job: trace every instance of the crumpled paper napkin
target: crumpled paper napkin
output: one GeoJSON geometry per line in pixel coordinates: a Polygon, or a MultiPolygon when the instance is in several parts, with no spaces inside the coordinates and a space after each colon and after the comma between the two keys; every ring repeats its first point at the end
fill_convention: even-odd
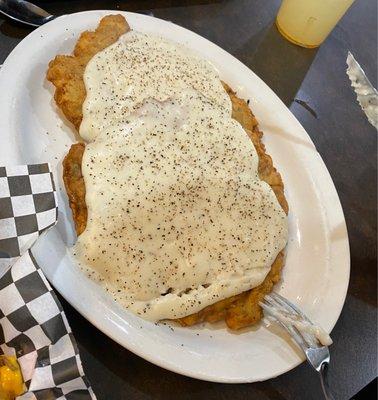
{"type": "Polygon", "coordinates": [[[58,212],[56,192],[52,173],[48,164],[39,164],[8,167],[0,167],[0,354],[15,355],[20,365],[27,391],[16,400],[92,400],[96,398],[84,374],[77,345],[61,305],[54,292],[33,257],[30,248],[41,234],[56,224],[58,212]]]}

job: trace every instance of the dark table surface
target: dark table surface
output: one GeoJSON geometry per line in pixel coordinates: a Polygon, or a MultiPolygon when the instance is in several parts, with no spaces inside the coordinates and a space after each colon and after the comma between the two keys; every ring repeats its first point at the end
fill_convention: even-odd
{"type": "MultiPolygon", "coordinates": [[[[357,0],[320,49],[307,50],[290,44],[279,35],[273,23],[280,0],[234,0],[224,1],[208,0],[104,1],[67,1],[37,1],[51,13],[61,14],[93,9],[127,10],[152,14],[157,17],[169,20],[196,32],[224,48],[252,69],[276,92],[302,124],[314,142],[329,170],[341,199],[349,232],[351,255],[351,279],[344,308],[332,334],[334,343],[331,348],[332,366],[330,370],[330,381],[337,399],[349,399],[377,375],[377,294],[376,243],[377,135],[357,104],[345,72],[347,51],[351,50],[377,88],[377,0],[357,0]],[[302,106],[301,101],[306,102],[311,109],[302,106]]],[[[208,383],[181,376],[154,366],[116,344],[91,325],[62,299],[62,303],[79,345],[85,370],[99,400],[145,399],[272,399],[322,399],[318,378],[308,365],[304,364],[277,378],[262,383],[232,385],[208,383]]],[[[0,64],[11,51],[32,29],[0,18],[0,64]]]]}

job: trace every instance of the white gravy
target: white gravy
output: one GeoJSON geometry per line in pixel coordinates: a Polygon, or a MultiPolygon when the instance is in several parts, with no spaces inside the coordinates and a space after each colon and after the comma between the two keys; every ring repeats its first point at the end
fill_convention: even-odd
{"type": "Polygon", "coordinates": [[[79,237],[72,251],[84,272],[111,293],[117,301],[141,317],[154,321],[170,318],[178,318],[198,311],[210,304],[257,286],[263,281],[279,251],[283,249],[287,240],[287,218],[269,185],[259,179],[257,171],[258,157],[253,144],[238,122],[232,119],[230,100],[223,88],[216,70],[185,47],[154,36],[131,32],[124,35],[114,44],[96,55],[87,66],[85,73],[87,96],[80,133],[87,141],[82,163],[88,211],[87,228],[79,237]]]}

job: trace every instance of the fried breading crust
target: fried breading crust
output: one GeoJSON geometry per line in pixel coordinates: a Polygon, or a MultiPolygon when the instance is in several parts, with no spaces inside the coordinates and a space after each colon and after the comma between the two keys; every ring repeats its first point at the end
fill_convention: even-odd
{"type": "Polygon", "coordinates": [[[84,71],[87,64],[92,57],[100,51],[117,41],[120,36],[131,29],[122,15],[110,15],[102,18],[98,26],[94,32],[90,31],[86,31],[82,33],[74,49],[73,55],[58,55],[49,63],[49,67],[47,73],[47,79],[52,82],[56,89],[54,97],[57,105],[61,109],[68,120],[79,130],[82,118],[82,108],[86,95],[86,91],[83,79],[84,71]]]}
{"type": "MultiPolygon", "coordinates": [[[[95,32],[83,32],[75,48],[74,56],[58,56],[49,64],[48,79],[52,81],[56,87],[55,100],[66,116],[78,130],[82,117],[82,105],[86,95],[83,80],[83,75],[86,64],[93,55],[118,39],[121,34],[130,29],[122,16],[117,15],[103,18],[95,32]],[[71,62],[74,66],[74,72],[69,73],[71,62]]],[[[273,285],[279,281],[284,258],[282,250],[273,263],[270,271],[261,285],[250,290],[215,303],[194,314],[175,320],[183,326],[190,326],[203,321],[212,322],[224,320],[229,328],[235,330],[257,323],[262,317],[262,310],[258,303],[267,293],[271,292],[273,285]]],[[[232,117],[241,124],[253,142],[259,157],[258,171],[260,178],[271,186],[283,210],[288,214],[288,206],[284,193],[284,186],[280,175],[273,165],[271,157],[266,154],[265,147],[261,141],[263,134],[258,128],[258,123],[247,103],[236,96],[236,94],[226,83],[222,83],[232,102],[232,117]]],[[[77,143],[72,146],[63,163],[63,176],[78,236],[85,230],[87,219],[87,209],[85,201],[85,185],[81,169],[82,157],[86,146],[82,143],[77,143]]]]}
{"type": "Polygon", "coordinates": [[[73,144],[63,161],[63,177],[66,190],[69,199],[69,203],[72,213],[77,235],[79,235],[85,230],[87,221],[87,208],[85,198],[86,192],[84,179],[82,173],[82,159],[85,148],[85,144],[81,142],[73,144]]]}

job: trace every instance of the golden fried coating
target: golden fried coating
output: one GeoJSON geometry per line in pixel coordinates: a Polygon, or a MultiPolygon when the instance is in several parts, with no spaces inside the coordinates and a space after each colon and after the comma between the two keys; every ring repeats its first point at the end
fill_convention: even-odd
{"type": "Polygon", "coordinates": [[[87,208],[85,199],[86,189],[81,167],[83,154],[85,149],[85,144],[80,142],[73,144],[63,161],[63,177],[67,194],[69,199],[69,203],[72,213],[77,235],[80,235],[85,230],[87,221],[87,208]]]}
{"type": "Polygon", "coordinates": [[[86,96],[86,91],[83,79],[84,71],[87,64],[92,57],[100,51],[117,41],[120,36],[130,30],[129,26],[123,16],[119,15],[110,15],[102,18],[98,26],[94,32],[90,31],[83,32],[78,40],[74,50],[73,55],[58,55],[49,63],[49,67],[47,73],[47,79],[52,82],[56,89],[54,97],[56,103],[66,117],[75,127],[78,131],[82,118],[82,106],[86,96]]]}
{"type": "MultiPolygon", "coordinates": [[[[58,105],[78,130],[82,117],[82,105],[86,96],[83,80],[83,76],[85,65],[93,55],[118,39],[121,34],[130,29],[121,15],[104,17],[95,32],[83,32],[75,48],[74,56],[58,56],[50,63],[47,77],[56,87],[55,98],[58,105]]],[[[224,320],[229,328],[235,330],[257,323],[262,317],[262,310],[258,303],[267,293],[271,292],[273,285],[279,281],[284,261],[283,251],[281,251],[273,263],[270,271],[263,282],[257,287],[232,297],[217,302],[196,313],[177,320],[182,326],[190,326],[204,321],[213,322],[224,320]]],[[[247,103],[238,97],[226,83],[222,83],[232,102],[232,117],[241,124],[253,142],[259,157],[258,171],[260,178],[271,186],[283,210],[288,214],[288,206],[284,193],[284,186],[280,175],[273,165],[272,159],[266,152],[262,140],[263,134],[258,128],[258,123],[247,103]]],[[[81,169],[82,157],[86,146],[82,143],[77,143],[72,146],[63,163],[63,176],[78,236],[85,230],[87,219],[87,209],[85,201],[85,185],[81,169]]]]}

